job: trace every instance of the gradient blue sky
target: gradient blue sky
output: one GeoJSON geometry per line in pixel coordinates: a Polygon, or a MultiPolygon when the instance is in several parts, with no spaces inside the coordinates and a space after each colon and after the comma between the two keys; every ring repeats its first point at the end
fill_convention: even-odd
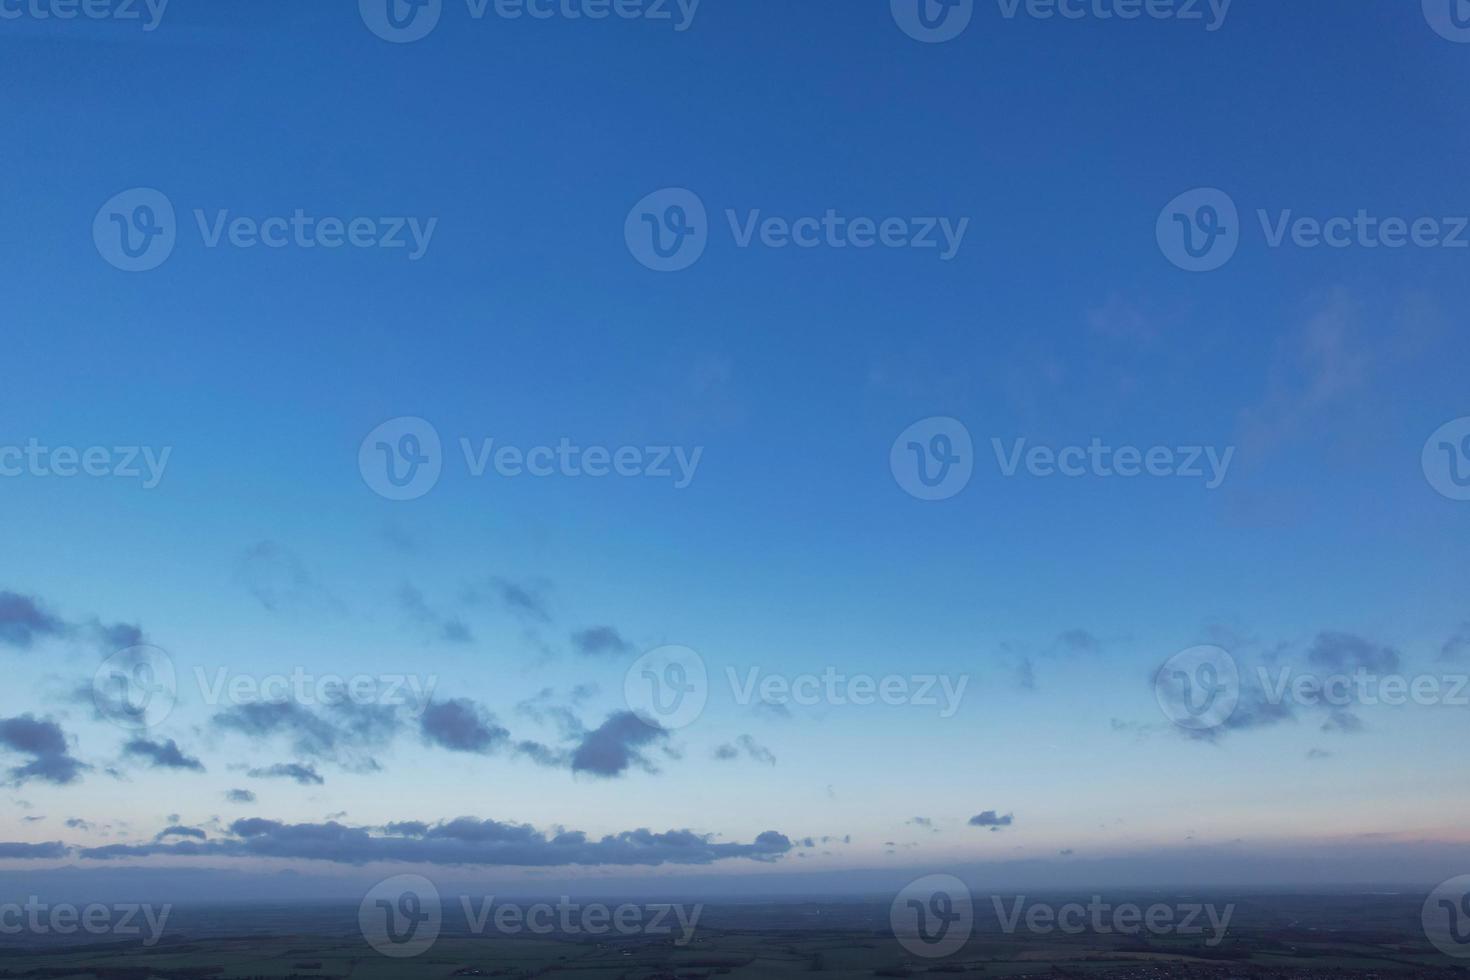
{"type": "Polygon", "coordinates": [[[1322,632],[1348,633],[1397,650],[1405,673],[1466,671],[1440,654],[1468,617],[1464,552],[1470,505],[1437,495],[1419,465],[1430,432],[1470,411],[1465,379],[1470,249],[1267,248],[1254,212],[1415,217],[1470,215],[1462,167],[1470,141],[1470,50],[1431,31],[1417,3],[1237,2],[1219,31],[1177,21],[1009,20],[983,1],[965,35],[933,46],[905,37],[884,3],[705,0],[690,31],[648,22],[474,21],[456,0],[424,41],[393,46],[370,34],[351,5],[173,3],[156,32],[118,23],[0,22],[6,237],[0,444],[172,446],[166,477],[155,490],[121,479],[0,478],[0,589],[34,597],[64,621],[134,622],[180,665],[256,676],[284,670],[437,674],[440,697],[474,699],[519,738],[558,738],[515,705],[550,687],[591,728],[622,707],[622,675],[639,651],[671,643],[697,649],[719,681],[726,669],[968,675],[962,708],[821,706],[783,719],[733,703],[719,682],[704,716],[653,754],[659,770],[599,778],[510,757],[443,752],[407,734],[378,753],[382,771],[355,774],[319,761],[325,786],[248,779],[236,767],[297,761],[286,744],[221,733],[192,689],[161,729],[208,771],[152,771],[118,756],[127,736],[67,697],[106,653],[81,633],[7,650],[0,714],[54,719],[92,770],[71,786],[31,782],[2,790],[0,840],[91,845],[150,840],[171,814],[218,837],[239,817],[365,826],[470,816],[601,834],[680,828],[747,843],[764,831],[852,841],[794,849],[776,862],[717,862],[719,872],[819,872],[1170,853],[1187,869],[1192,846],[1345,854],[1341,880],[1372,877],[1364,834],[1414,876],[1424,847],[1463,844],[1465,708],[1363,708],[1360,733],[1323,732],[1316,714],[1202,741],[1175,733],[1154,703],[1151,675],[1176,650],[1217,642],[1247,662],[1301,662],[1322,632]],[[962,252],[738,249],[721,230],[692,269],[662,276],[636,263],[623,242],[624,217],[638,199],[665,186],[694,189],[720,228],[724,214],[969,217],[962,252]],[[438,218],[431,249],[414,263],[400,252],[204,249],[191,209],[438,218]],[[1002,478],[990,438],[1065,446],[1097,437],[1114,444],[1237,446],[1228,480],[1213,492],[1194,481],[1002,478]],[[455,444],[460,437],[537,444],[704,446],[698,475],[686,490],[659,480],[468,477],[455,444]],[[1240,205],[1246,240],[1223,270],[1193,275],[1171,266],[1154,240],[1160,208],[1191,187],[1221,187],[1240,205]],[[91,221],[111,195],[141,185],[166,193],[184,225],[176,253],[157,271],[127,275],[98,257],[91,221]],[[444,479],[423,499],[392,503],[363,485],[357,447],[377,424],[400,415],[429,419],[448,447],[444,479]],[[976,476],[957,498],[932,504],[905,495],[888,468],[897,433],[931,415],[962,419],[977,442],[976,476]],[[549,610],[535,641],[504,605],[460,601],[492,578],[539,587],[549,610]],[[402,606],[405,585],[471,630],[471,643],[446,643],[402,606]],[[251,593],[263,542],[292,586],[273,610],[251,593]],[[581,656],[570,635],[606,625],[629,643],[617,656],[581,656]],[[712,758],[743,734],[770,750],[777,763],[712,758]],[[987,809],[1015,817],[994,834],[965,822],[987,809]],[[233,787],[257,791],[252,807],[224,802],[233,787]]]}

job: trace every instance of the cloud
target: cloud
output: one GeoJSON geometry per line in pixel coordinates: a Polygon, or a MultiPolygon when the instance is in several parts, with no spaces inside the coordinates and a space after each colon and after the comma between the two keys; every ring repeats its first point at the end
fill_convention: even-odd
{"type": "Polygon", "coordinates": [[[430,627],[437,638],[445,642],[462,644],[473,642],[473,635],[468,626],[457,616],[441,614],[430,607],[421,591],[410,585],[404,585],[399,592],[398,598],[400,606],[414,623],[430,627]]]}
{"type": "Polygon", "coordinates": [[[262,768],[253,768],[247,771],[247,777],[259,779],[282,778],[290,779],[301,785],[323,785],[325,780],[314,767],[295,763],[285,763],[262,768]]]}
{"type": "MultiPolygon", "coordinates": [[[[545,593],[550,589],[546,583],[537,581],[519,582],[492,576],[486,583],[491,597],[496,604],[522,619],[538,623],[549,623],[551,618],[545,593]]],[[[483,597],[478,590],[467,590],[466,597],[468,601],[477,601],[483,597]]]]}
{"type": "Polygon", "coordinates": [[[1013,814],[1008,814],[1001,816],[994,810],[986,810],[970,818],[968,822],[969,826],[988,828],[993,833],[1003,828],[1012,826],[1014,821],[1013,814]]]}
{"type": "Polygon", "coordinates": [[[613,714],[598,728],[587,733],[571,755],[571,767],[574,772],[584,772],[603,777],[618,776],[634,765],[648,771],[657,771],[642,754],[639,749],[668,736],[668,731],[659,726],[650,724],[631,711],[621,711],[613,714]]]}
{"type": "Polygon", "coordinates": [[[508,742],[510,733],[507,729],[499,725],[493,715],[467,698],[430,703],[421,717],[421,733],[426,741],[451,751],[484,754],[490,754],[508,742]]]}
{"type": "Polygon", "coordinates": [[[575,632],[570,636],[575,650],[585,656],[616,656],[632,652],[633,647],[613,626],[599,626],[575,632]]]}
{"type": "Polygon", "coordinates": [[[332,762],[351,771],[374,771],[379,765],[368,750],[386,746],[404,726],[396,706],[362,703],[340,698],[314,710],[295,701],[252,702],[233,706],[215,715],[211,723],[219,729],[236,732],[257,739],[281,738],[289,740],[296,755],[332,762]]]}
{"type": "Polygon", "coordinates": [[[97,861],[158,855],[250,857],[315,860],[354,865],[383,861],[444,865],[515,866],[519,867],[705,865],[734,858],[771,862],[792,851],[791,839],[775,831],[763,832],[749,844],[716,842],[711,835],[681,829],[658,833],[643,828],[594,838],[576,831],[541,832],[530,826],[464,817],[430,826],[416,821],[391,824],[379,831],[337,823],[289,824],[254,817],[231,823],[228,838],[205,841],[186,840],[164,843],[110,845],[80,850],[80,857],[97,861]]]}
{"type": "Polygon", "coordinates": [[[775,755],[767,748],[757,743],[753,737],[747,734],[741,734],[734,744],[722,744],[713,751],[716,759],[727,761],[737,759],[743,754],[756,761],[770,765],[775,765],[777,761],[775,755]]]}
{"type": "Polygon", "coordinates": [[[123,748],[124,755],[145,760],[153,768],[176,769],[204,772],[205,768],[199,759],[185,755],[172,738],[162,742],[156,742],[140,737],[129,741],[123,748]]]}
{"type": "Polygon", "coordinates": [[[1075,628],[1062,632],[1057,639],[1058,645],[1065,651],[1076,653],[1096,653],[1101,647],[1101,640],[1087,629],[1075,628]]]}
{"type": "Polygon", "coordinates": [[[64,622],[44,609],[37,599],[9,591],[0,591],[0,643],[20,649],[30,649],[38,638],[48,638],[63,635],[68,629],[64,622]]]}
{"type": "Polygon", "coordinates": [[[0,748],[32,757],[30,762],[11,769],[9,775],[13,785],[20,785],[32,780],[64,785],[76,782],[87,767],[69,754],[67,736],[56,722],[26,714],[17,717],[0,719],[0,748]]]}
{"type": "Polygon", "coordinates": [[[1470,620],[1459,626],[1457,630],[1442,646],[1439,660],[1444,661],[1459,661],[1464,659],[1466,652],[1470,650],[1470,620]]]}
{"type": "Polygon", "coordinates": [[[252,804],[256,802],[257,798],[254,792],[244,789],[231,789],[224,795],[229,802],[237,804],[252,804]]]}
{"type": "Polygon", "coordinates": [[[1357,635],[1340,632],[1323,632],[1318,634],[1308,653],[1308,659],[1315,665],[1342,672],[1352,672],[1360,669],[1375,673],[1392,673],[1399,669],[1401,658],[1397,651],[1389,647],[1373,643],[1357,635]]]}
{"type": "Polygon", "coordinates": [[[29,843],[7,843],[0,843],[0,859],[19,859],[26,860],[57,859],[64,858],[69,850],[66,845],[60,842],[51,842],[35,844],[29,843]]]}
{"type": "Polygon", "coordinates": [[[294,613],[340,608],[340,603],[320,585],[295,553],[271,541],[261,541],[248,550],[237,560],[234,580],[270,612],[294,613]]]}
{"type": "Polygon", "coordinates": [[[166,828],[156,836],[155,840],[160,842],[171,837],[203,840],[207,840],[207,833],[201,829],[178,825],[174,825],[166,828]]]}

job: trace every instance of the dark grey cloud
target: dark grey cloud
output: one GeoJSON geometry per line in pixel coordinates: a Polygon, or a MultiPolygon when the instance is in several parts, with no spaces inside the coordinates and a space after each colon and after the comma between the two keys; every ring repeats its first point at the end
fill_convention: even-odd
{"type": "Polygon", "coordinates": [[[90,821],[80,818],[69,818],[64,823],[67,828],[85,831],[90,831],[94,829],[94,825],[90,821]]]}
{"type": "Polygon", "coordinates": [[[123,752],[127,756],[147,762],[152,768],[175,769],[204,772],[205,768],[202,762],[197,758],[184,754],[173,738],[159,742],[140,737],[132,740],[124,745],[123,752]]]}
{"type": "MultiPolygon", "coordinates": [[[[292,780],[301,785],[323,785],[325,780],[314,767],[295,763],[285,763],[247,770],[247,777],[261,779],[283,778],[292,780]]],[[[236,790],[231,793],[249,792],[236,790]]],[[[249,794],[253,802],[253,794],[249,794]]]]}
{"type": "Polygon", "coordinates": [[[634,765],[649,772],[657,770],[642,753],[641,749],[668,737],[668,731],[659,726],[650,724],[631,711],[613,713],[600,727],[585,734],[571,755],[571,768],[576,772],[584,772],[603,777],[618,776],[634,765]]]}
{"type": "Polygon", "coordinates": [[[619,656],[632,652],[634,648],[619,632],[616,628],[609,626],[598,626],[574,632],[571,636],[573,647],[579,653],[585,656],[619,656]]]}
{"type": "Polygon", "coordinates": [[[238,820],[229,826],[229,838],[111,845],[79,850],[80,857],[93,860],[125,859],[157,855],[250,857],[316,860],[355,865],[383,861],[445,865],[518,866],[522,867],[704,865],[735,858],[771,862],[792,851],[791,839],[775,831],[763,832],[749,844],[716,842],[711,835],[676,829],[661,833],[640,829],[594,838],[577,831],[542,832],[530,826],[464,817],[432,825],[414,821],[392,824],[378,831],[336,823],[292,824],[256,818],[238,820]]]}
{"type": "Polygon", "coordinates": [[[161,842],[170,838],[177,838],[207,840],[207,833],[202,829],[178,825],[173,825],[166,828],[156,836],[155,841],[161,842]]]}
{"type": "Polygon", "coordinates": [[[426,741],[451,751],[484,754],[489,754],[501,748],[509,741],[510,732],[496,721],[495,717],[468,698],[429,703],[420,720],[421,733],[426,741]]]}
{"type": "Polygon", "coordinates": [[[993,832],[998,831],[1003,828],[1012,826],[1014,822],[1013,814],[1007,814],[1001,817],[996,810],[986,810],[970,818],[968,824],[972,826],[986,828],[993,832]]]}
{"type": "Polygon", "coordinates": [[[0,844],[0,859],[18,859],[25,860],[58,859],[66,857],[69,850],[66,845],[60,842],[51,842],[34,844],[30,843],[14,843],[6,842],[0,844]]]}
{"type": "Polygon", "coordinates": [[[61,636],[68,630],[63,621],[46,610],[36,598],[9,591],[0,591],[0,643],[20,649],[29,649],[39,639],[61,636]]]}
{"type": "Polygon", "coordinates": [[[48,719],[37,719],[34,715],[27,714],[16,717],[0,719],[0,748],[31,757],[29,762],[9,770],[11,784],[18,785],[34,780],[61,785],[75,783],[88,767],[70,755],[67,736],[57,723],[48,719]]]}
{"type": "Polygon", "coordinates": [[[739,759],[742,755],[764,764],[775,765],[777,760],[774,754],[767,748],[761,745],[749,734],[742,734],[734,742],[720,745],[714,751],[714,757],[719,760],[727,761],[739,759]]]}
{"type": "Polygon", "coordinates": [[[934,826],[934,822],[931,818],[923,817],[914,817],[905,822],[907,824],[917,826],[931,830],[934,826]]]}
{"type": "Polygon", "coordinates": [[[231,789],[225,794],[227,801],[237,804],[252,804],[256,802],[257,798],[255,793],[251,791],[243,789],[231,789]]]}

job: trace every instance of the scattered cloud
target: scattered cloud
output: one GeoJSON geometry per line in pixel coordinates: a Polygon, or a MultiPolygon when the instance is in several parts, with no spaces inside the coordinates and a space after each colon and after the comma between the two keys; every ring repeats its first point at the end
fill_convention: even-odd
{"type": "Polygon", "coordinates": [[[632,652],[634,648],[613,626],[599,626],[575,632],[570,637],[575,650],[585,656],[617,656],[632,652]]]}
{"type": "Polygon", "coordinates": [[[26,714],[16,717],[0,719],[0,749],[32,757],[29,762],[9,770],[11,785],[20,785],[34,780],[61,785],[73,784],[88,767],[70,755],[67,736],[57,723],[48,719],[37,719],[33,714],[26,714]]]}
{"type": "Polygon", "coordinates": [[[986,810],[970,818],[968,822],[970,826],[986,828],[993,832],[999,831],[1003,828],[1012,826],[1014,821],[1013,814],[1007,814],[1001,817],[996,810],[986,810]]]}
{"type": "Polygon", "coordinates": [[[203,763],[198,759],[184,754],[173,739],[157,742],[139,737],[124,744],[123,751],[126,756],[145,761],[153,768],[188,770],[199,772],[206,771],[203,763]]]}
{"type": "Polygon", "coordinates": [[[622,711],[613,714],[598,728],[587,733],[572,753],[571,766],[574,772],[586,772],[596,776],[611,777],[620,775],[631,767],[636,766],[650,772],[658,771],[641,752],[644,747],[667,737],[668,731],[659,726],[650,724],[631,711],[622,711]]]}
{"type": "MultiPolygon", "coordinates": [[[[325,780],[314,767],[295,763],[286,763],[248,770],[247,777],[261,779],[283,778],[292,780],[301,785],[323,785],[325,780]]],[[[231,791],[235,792],[248,792],[246,791],[231,791]]]]}

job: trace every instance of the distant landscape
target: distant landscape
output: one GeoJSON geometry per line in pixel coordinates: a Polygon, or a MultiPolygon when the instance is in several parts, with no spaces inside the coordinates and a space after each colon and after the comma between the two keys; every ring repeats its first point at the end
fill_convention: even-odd
{"type": "MultiPolygon", "coordinates": [[[[1418,921],[1422,895],[1269,895],[1200,897],[1235,908],[1229,935],[1213,948],[1200,939],[1110,935],[1036,936],[1022,930],[1007,934],[988,897],[976,902],[974,934],[959,951],[936,961],[907,953],[889,929],[886,900],[704,905],[697,929],[687,943],[672,935],[506,935],[489,928],[478,935],[462,909],[445,905],[443,931],[431,948],[413,958],[395,959],[373,950],[356,927],[357,910],[345,904],[192,907],[172,910],[167,937],[149,949],[140,943],[78,943],[53,935],[45,948],[4,938],[0,977],[117,980],[244,980],[248,978],[298,978],[565,977],[580,980],[696,980],[709,977],[756,978],[819,974],[835,978],[941,975],[1013,977],[1226,978],[1463,977],[1467,971],[1427,943],[1418,921]]],[[[1127,898],[1141,905],[1159,901],[1179,903],[1190,897],[1141,894],[1127,898]]],[[[1088,902],[1090,896],[1035,896],[1057,905],[1088,902]]]]}

